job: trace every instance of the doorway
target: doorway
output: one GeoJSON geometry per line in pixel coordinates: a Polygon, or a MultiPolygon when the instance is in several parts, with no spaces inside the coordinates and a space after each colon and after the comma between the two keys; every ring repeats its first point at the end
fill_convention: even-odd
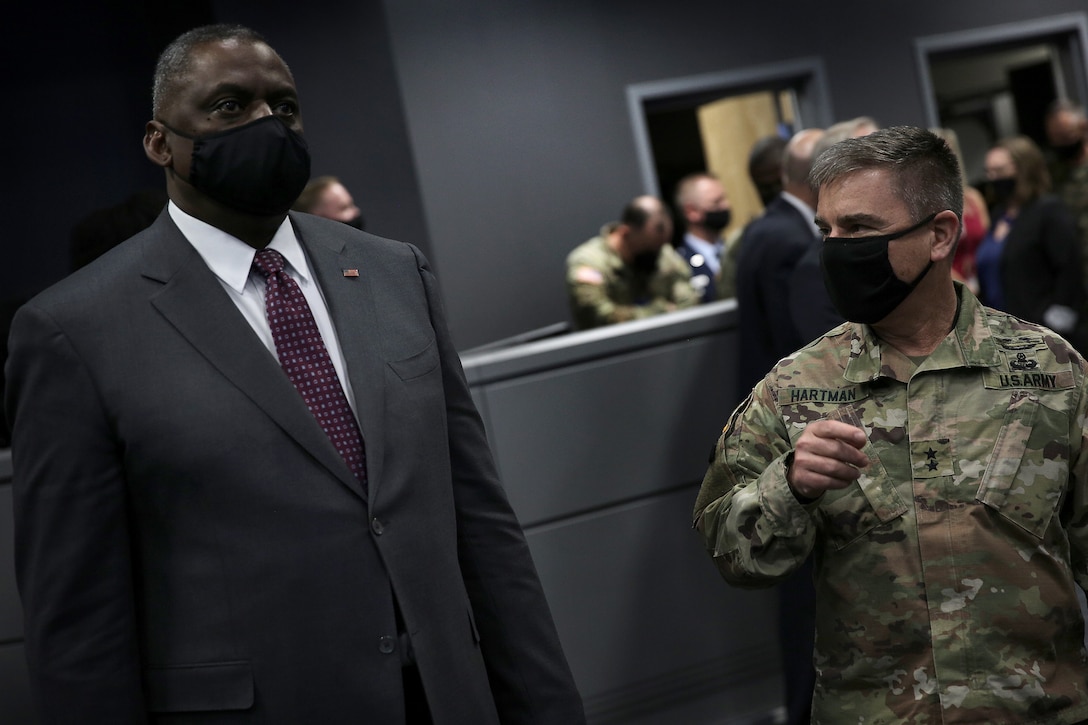
{"type": "Polygon", "coordinates": [[[928,125],[945,127],[957,132],[968,182],[976,186],[984,179],[983,162],[987,150],[1000,138],[1020,134],[1030,137],[1042,148],[1046,148],[1044,119],[1047,108],[1055,99],[1062,98],[1081,104],[1088,102],[1088,13],[1076,13],[1038,20],[920,38],[915,45],[928,125]]]}
{"type": "Polygon", "coordinates": [[[659,196],[671,206],[676,182],[687,173],[709,170],[720,178],[733,207],[732,222],[722,233],[728,239],[762,211],[762,205],[748,175],[748,155],[756,140],[775,134],[787,138],[795,131],[808,126],[826,126],[832,116],[822,60],[816,57],[748,69],[631,85],[626,91],[645,193],[659,196]]]}

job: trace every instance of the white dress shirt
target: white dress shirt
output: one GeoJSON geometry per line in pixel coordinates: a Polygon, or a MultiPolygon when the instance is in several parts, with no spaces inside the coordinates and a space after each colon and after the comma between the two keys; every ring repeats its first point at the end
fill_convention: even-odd
{"type": "Polygon", "coordinates": [[[707,265],[716,276],[720,271],[721,262],[720,257],[724,246],[724,242],[720,240],[714,243],[709,242],[690,233],[685,233],[685,241],[687,245],[703,256],[707,265]]]}
{"type": "MultiPolygon", "coordinates": [[[[265,297],[266,281],[262,274],[252,271],[252,264],[257,250],[239,239],[182,211],[172,200],[168,205],[170,216],[186,238],[203,259],[260,340],[278,361],[275,345],[265,311],[265,297]]],[[[350,382],[347,377],[345,361],[323,295],[315,280],[303,250],[296,237],[289,220],[285,218],[267,248],[277,250],[286,260],[285,270],[298,284],[305,296],[348,402],[354,413],[355,403],[350,382]]]]}

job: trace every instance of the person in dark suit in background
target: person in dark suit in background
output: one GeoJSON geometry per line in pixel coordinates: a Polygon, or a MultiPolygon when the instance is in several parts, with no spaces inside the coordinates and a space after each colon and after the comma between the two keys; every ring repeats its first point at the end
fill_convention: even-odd
{"type": "Polygon", "coordinates": [[[416,248],[288,209],[309,177],[309,159],[293,76],[279,55],[255,32],[238,26],[210,26],[183,33],[161,55],[155,76],[153,112],[143,137],[146,156],[164,170],[171,203],[149,228],[22,306],[12,325],[6,410],[12,424],[17,573],[25,614],[26,651],[43,722],[126,723],[447,723],[583,723],[583,710],[520,526],[504,494],[450,337],[429,265],[416,248]]]}
{"type": "Polygon", "coordinates": [[[782,179],[782,162],[788,138],[774,133],[757,140],[750,149],[747,168],[749,177],[759,197],[761,205],[765,208],[780,194],[783,188],[782,179]]]}
{"type": "Polygon", "coordinates": [[[786,146],[782,168],[783,190],[767,207],[765,213],[747,226],[740,244],[737,273],[739,328],[741,351],[738,383],[741,397],[782,357],[799,348],[804,341],[796,330],[789,311],[789,283],[791,273],[799,258],[816,243],[818,236],[814,220],[814,197],[807,183],[807,174],[811,164],[812,149],[824,132],[819,129],[805,129],[795,133],[786,146]]]}
{"type": "MultiPolygon", "coordinates": [[[[788,140],[777,134],[772,134],[758,139],[750,149],[747,168],[750,181],[760,200],[760,215],[782,190],[781,174],[782,158],[788,140]]],[[[719,261],[720,268],[716,280],[716,299],[736,298],[737,294],[736,272],[739,253],[742,239],[749,220],[745,224],[737,225],[724,237],[724,242],[719,261]]]]}

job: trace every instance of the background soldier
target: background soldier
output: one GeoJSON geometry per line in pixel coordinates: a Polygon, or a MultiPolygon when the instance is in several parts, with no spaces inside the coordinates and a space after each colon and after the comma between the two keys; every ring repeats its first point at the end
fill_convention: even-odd
{"type": "Polygon", "coordinates": [[[606,225],[597,236],[576,247],[567,257],[567,282],[575,328],[584,329],[647,317],[699,304],[700,294],[692,287],[690,266],[669,243],[672,233],[672,219],[662,201],[652,196],[638,196],[624,208],[619,222],[606,225]]]}

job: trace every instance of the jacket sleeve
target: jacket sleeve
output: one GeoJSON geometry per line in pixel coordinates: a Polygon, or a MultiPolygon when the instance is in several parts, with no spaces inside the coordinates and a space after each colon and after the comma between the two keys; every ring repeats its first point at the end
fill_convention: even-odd
{"type": "Polygon", "coordinates": [[[43,722],[145,723],[138,648],[122,455],[96,390],[95,381],[63,329],[32,303],[15,315],[10,336],[6,406],[12,437],[16,572],[24,610],[26,650],[32,686],[43,722]]]}
{"type": "Polygon", "coordinates": [[[449,336],[435,278],[419,251],[415,250],[441,354],[458,536],[458,559],[474,613],[494,701],[502,723],[514,725],[575,725],[586,722],[582,704],[560,643],[525,537],[499,480],[480,417],[471,398],[459,358],[449,336]]]}
{"type": "Polygon", "coordinates": [[[789,575],[806,560],[814,544],[816,528],[809,508],[798,502],[786,482],[786,468],[792,454],[792,443],[778,413],[768,380],[764,378],[734,412],[724,429],[701,487],[694,511],[694,526],[723,577],[736,586],[756,588],[771,585],[789,575]]]}

